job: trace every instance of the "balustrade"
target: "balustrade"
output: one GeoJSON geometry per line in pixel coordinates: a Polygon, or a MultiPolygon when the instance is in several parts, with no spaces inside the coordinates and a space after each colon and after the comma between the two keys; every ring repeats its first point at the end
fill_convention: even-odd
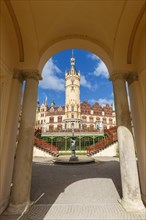
{"type": "Polygon", "coordinates": [[[107,147],[112,144],[116,141],[117,141],[116,127],[113,127],[109,129],[105,129],[104,132],[107,136],[105,139],[103,139],[95,144],[95,145],[91,146],[90,145],[87,149],[87,155],[89,156],[95,154],[101,150],[105,149],[107,147]]]}
{"type": "Polygon", "coordinates": [[[41,150],[45,150],[46,151],[52,155],[55,156],[59,156],[59,149],[55,146],[46,142],[43,140],[36,137],[34,139],[34,145],[37,145],[35,146],[41,149],[41,150]]]}

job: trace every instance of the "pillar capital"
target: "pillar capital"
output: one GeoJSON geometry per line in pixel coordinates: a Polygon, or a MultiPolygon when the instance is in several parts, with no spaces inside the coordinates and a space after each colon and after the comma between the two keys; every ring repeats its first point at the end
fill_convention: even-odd
{"type": "Polygon", "coordinates": [[[127,77],[127,81],[129,85],[133,83],[134,81],[138,81],[138,76],[137,72],[133,72],[129,73],[129,75],[127,77]]]}
{"type": "Polygon", "coordinates": [[[129,84],[130,84],[134,81],[138,80],[138,77],[137,72],[127,71],[123,72],[112,72],[114,73],[110,76],[110,80],[113,81],[117,80],[118,79],[126,80],[128,83],[129,84]]]}
{"type": "Polygon", "coordinates": [[[13,79],[16,79],[22,83],[24,79],[23,75],[21,71],[17,69],[15,69],[13,75],[13,79]]]}
{"type": "Polygon", "coordinates": [[[16,69],[14,70],[14,74],[13,78],[18,78],[20,80],[21,78],[22,82],[24,80],[31,79],[40,80],[42,79],[41,75],[40,75],[38,70],[34,69],[16,69]]]}
{"type": "Polygon", "coordinates": [[[126,80],[129,73],[127,72],[115,72],[110,76],[110,80],[113,81],[120,79],[125,80],[126,80]]]}
{"type": "Polygon", "coordinates": [[[26,79],[30,79],[41,80],[42,79],[41,75],[40,75],[38,70],[24,70],[23,73],[25,81],[26,79]]]}

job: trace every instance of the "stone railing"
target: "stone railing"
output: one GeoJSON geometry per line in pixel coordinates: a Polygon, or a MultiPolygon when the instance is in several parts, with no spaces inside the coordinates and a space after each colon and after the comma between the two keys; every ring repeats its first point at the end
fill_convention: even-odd
{"type": "Polygon", "coordinates": [[[104,130],[104,134],[108,136],[106,137],[100,141],[98,142],[94,145],[87,147],[87,155],[90,156],[95,154],[102,150],[103,150],[111,145],[115,142],[117,141],[117,129],[116,127],[112,127],[114,128],[106,129],[104,130]]]}
{"type": "MultiPolygon", "coordinates": [[[[59,155],[59,149],[55,146],[51,144],[48,144],[50,143],[44,141],[43,139],[39,139],[38,137],[34,137],[34,145],[38,148],[50,154],[50,155],[58,157],[59,155]]],[[[38,130],[36,133],[35,131],[35,135],[37,136],[41,134],[38,130]]]]}
{"type": "MultiPolygon", "coordinates": [[[[96,132],[96,133],[100,131],[96,129],[74,129],[73,133],[74,132],[96,132]]],[[[61,130],[57,129],[53,129],[55,130],[49,130],[45,131],[48,133],[51,132],[49,133],[56,132],[65,132],[63,133],[68,132],[72,132],[72,129],[59,129],[61,130]]]]}

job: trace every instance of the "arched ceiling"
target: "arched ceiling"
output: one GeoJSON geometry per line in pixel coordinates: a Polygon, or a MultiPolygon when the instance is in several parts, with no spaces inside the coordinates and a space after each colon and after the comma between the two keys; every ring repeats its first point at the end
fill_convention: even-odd
{"type": "MultiPolygon", "coordinates": [[[[58,50],[56,46],[54,53],[59,51],[63,47],[58,44],[64,40],[73,39],[81,41],[80,39],[89,41],[95,45],[95,48],[97,44],[96,54],[98,55],[98,48],[101,47],[99,54],[107,64],[111,62],[116,70],[117,69],[123,67],[123,69],[128,68],[130,66],[127,62],[127,56],[130,38],[136,21],[145,2],[145,0],[136,1],[126,0],[114,0],[106,1],[100,0],[96,1],[88,0],[84,1],[80,0],[75,1],[73,0],[68,1],[62,0],[37,1],[35,0],[15,1],[10,0],[10,2],[18,23],[22,37],[24,52],[24,59],[23,66],[27,65],[31,66],[39,65],[40,59],[43,64],[42,58],[46,59],[45,53],[56,44],[58,45],[58,50]],[[107,59],[103,52],[103,57],[101,52],[104,50],[108,57],[107,59]],[[110,62],[106,60],[110,59],[110,62]]],[[[86,49],[83,44],[80,48],[86,49]]],[[[77,47],[79,47],[79,43],[77,43],[77,47]]],[[[70,46],[67,45],[65,49],[70,46]]],[[[133,46],[134,42],[130,45],[133,46]]],[[[70,48],[72,48],[71,44],[70,48]]],[[[53,51],[49,54],[53,53],[53,51]]]]}

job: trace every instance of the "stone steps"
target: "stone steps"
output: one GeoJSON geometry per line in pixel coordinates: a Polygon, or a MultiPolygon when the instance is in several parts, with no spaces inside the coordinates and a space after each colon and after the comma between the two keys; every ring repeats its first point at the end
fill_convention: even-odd
{"type": "Polygon", "coordinates": [[[98,142],[94,145],[88,147],[87,150],[87,156],[91,156],[96,154],[100,152],[101,151],[102,151],[111,146],[115,143],[117,142],[116,127],[108,129],[105,130],[105,135],[106,133],[107,137],[98,142]]]}
{"type": "Polygon", "coordinates": [[[48,143],[43,140],[36,137],[34,139],[34,143],[35,147],[53,156],[58,157],[59,155],[59,151],[57,147],[48,143]]]}

